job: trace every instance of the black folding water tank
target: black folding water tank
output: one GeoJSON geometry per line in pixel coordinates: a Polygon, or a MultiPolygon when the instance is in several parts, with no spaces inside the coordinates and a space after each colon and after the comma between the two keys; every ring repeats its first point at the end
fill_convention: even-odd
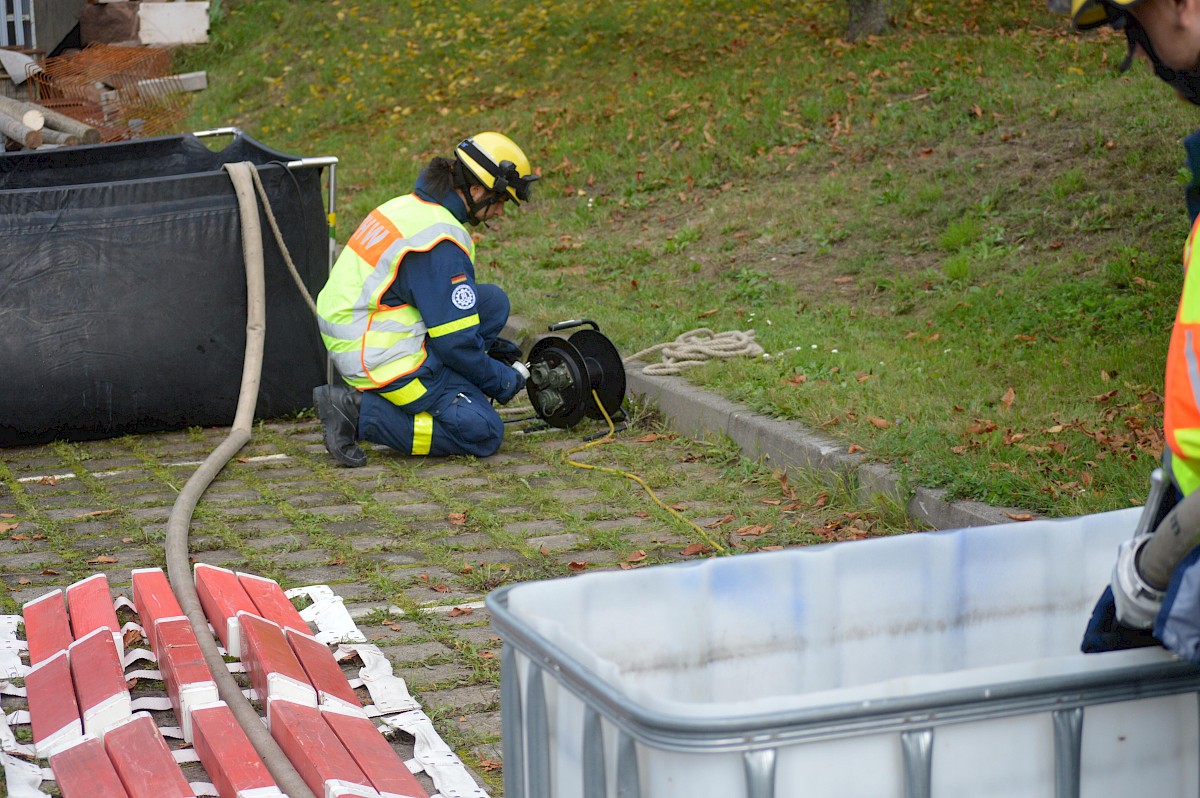
{"type": "MultiPolygon", "coordinates": [[[[93,439],[198,426],[229,425],[234,419],[242,372],[247,304],[238,205],[224,163],[247,161],[256,164],[286,244],[308,291],[315,296],[327,276],[329,244],[319,165],[288,170],[283,164],[296,160],[239,132],[223,150],[214,151],[192,135],[0,155],[0,446],[93,439]]],[[[295,284],[261,210],[267,306],[264,363],[257,418],[279,417],[311,406],[311,389],[325,380],[325,353],[313,316],[295,284]]]]}

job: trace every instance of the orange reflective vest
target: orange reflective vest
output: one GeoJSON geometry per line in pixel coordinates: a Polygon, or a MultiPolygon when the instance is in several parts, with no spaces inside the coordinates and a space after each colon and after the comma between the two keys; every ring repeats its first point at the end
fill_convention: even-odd
{"type": "Polygon", "coordinates": [[[1195,245],[1200,222],[1199,218],[1189,235],[1184,252],[1185,279],[1169,346],[1165,378],[1164,433],[1172,454],[1171,466],[1173,477],[1181,492],[1186,495],[1200,487],[1200,265],[1195,262],[1200,256],[1200,249],[1195,245]]]}

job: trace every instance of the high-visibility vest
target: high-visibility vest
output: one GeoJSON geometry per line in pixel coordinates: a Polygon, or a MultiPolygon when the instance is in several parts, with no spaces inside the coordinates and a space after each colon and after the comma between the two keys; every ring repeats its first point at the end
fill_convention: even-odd
{"type": "Polygon", "coordinates": [[[389,397],[397,404],[406,404],[426,393],[417,379],[404,386],[404,378],[417,370],[425,360],[426,327],[418,309],[410,305],[388,306],[381,301],[396,279],[405,256],[411,252],[426,252],[445,240],[459,245],[473,262],[475,245],[467,229],[444,207],[411,194],[388,201],[371,212],[347,242],[317,300],[319,328],[334,365],[347,383],[360,390],[386,390],[390,393],[403,393],[403,397],[389,397]]]}
{"type": "Polygon", "coordinates": [[[1196,246],[1197,232],[1200,227],[1200,219],[1193,227],[1184,250],[1185,275],[1182,292],[1169,346],[1165,379],[1164,432],[1173,456],[1171,460],[1172,475],[1181,492],[1186,495],[1200,487],[1200,262],[1200,247],[1196,246]]]}

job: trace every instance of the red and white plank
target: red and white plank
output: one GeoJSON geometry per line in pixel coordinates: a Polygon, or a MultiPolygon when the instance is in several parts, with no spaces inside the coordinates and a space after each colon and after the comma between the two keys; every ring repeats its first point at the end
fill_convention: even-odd
{"type": "Polygon", "coordinates": [[[328,705],[321,707],[321,714],[350,753],[376,790],[384,797],[427,798],[427,794],[401,758],[364,711],[342,706],[328,705]]]}
{"type": "Polygon", "coordinates": [[[256,614],[274,622],[283,627],[296,629],[306,633],[310,631],[308,625],[277,582],[264,577],[238,572],[237,575],[240,583],[258,610],[256,614]]]}
{"type": "Polygon", "coordinates": [[[377,795],[365,775],[317,708],[277,699],[267,701],[270,732],[308,787],[317,795],[377,795]],[[368,792],[346,792],[351,787],[368,792]]]}
{"type": "Polygon", "coordinates": [[[257,608],[241,585],[235,571],[199,563],[194,566],[195,585],[200,603],[217,636],[230,655],[241,658],[241,639],[238,616],[239,612],[257,613],[257,608]]]}
{"type": "Polygon", "coordinates": [[[160,672],[186,742],[193,742],[192,712],[194,707],[211,703],[218,700],[218,689],[195,635],[189,619],[181,616],[174,618],[162,618],[156,624],[155,634],[160,672]]]}
{"type": "Polygon", "coordinates": [[[149,714],[137,713],[127,720],[109,728],[104,735],[103,745],[130,798],[196,798],[159,729],[149,714]]]}
{"type": "Polygon", "coordinates": [[[318,702],[317,692],[309,681],[304,669],[288,642],[283,631],[277,624],[251,613],[241,612],[239,618],[242,641],[242,661],[259,700],[265,703],[270,699],[283,699],[316,707],[318,702]]]}
{"type": "Polygon", "coordinates": [[[131,576],[133,600],[145,637],[154,653],[158,655],[155,625],[164,618],[176,618],[184,614],[171,588],[165,574],[161,568],[133,569],[131,576]]]}
{"type": "Polygon", "coordinates": [[[328,646],[313,636],[292,628],[288,628],[283,631],[289,644],[302,666],[310,682],[317,691],[321,703],[341,702],[351,707],[360,708],[361,704],[349,682],[347,677],[328,646]]]}
{"type": "Polygon", "coordinates": [[[35,749],[38,756],[45,757],[57,749],[77,741],[83,736],[83,724],[74,689],[67,651],[61,651],[36,665],[26,674],[25,683],[35,749]]]}
{"type": "Polygon", "coordinates": [[[132,715],[131,699],[118,650],[107,627],[101,627],[73,643],[68,650],[72,677],[85,732],[102,738],[107,727],[132,715]]]}
{"type": "Polygon", "coordinates": [[[66,590],[66,599],[71,628],[75,640],[79,640],[99,628],[109,629],[120,658],[124,653],[124,644],[122,632],[115,610],[113,597],[106,575],[101,572],[71,585],[66,590]]]}
{"type": "Polygon", "coordinates": [[[281,795],[275,782],[244,731],[227,705],[220,701],[192,708],[192,721],[195,751],[221,798],[244,798],[248,794],[258,796],[281,795]]]}
{"type": "Polygon", "coordinates": [[[72,634],[63,590],[57,589],[52,592],[23,604],[22,611],[31,666],[35,666],[61,651],[65,651],[74,639],[72,634]]]}
{"type": "Polygon", "coordinates": [[[49,763],[62,798],[130,798],[104,748],[103,742],[91,735],[85,736],[69,747],[61,749],[49,756],[49,763]]]}

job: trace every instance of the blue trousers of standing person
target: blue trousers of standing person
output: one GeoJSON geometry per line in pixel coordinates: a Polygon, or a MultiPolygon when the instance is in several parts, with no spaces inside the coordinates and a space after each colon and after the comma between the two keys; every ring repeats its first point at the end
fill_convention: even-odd
{"type": "MultiPolygon", "coordinates": [[[[427,409],[415,414],[408,413],[375,393],[363,392],[358,428],[360,439],[384,445],[406,454],[438,456],[468,454],[482,457],[492,455],[501,447],[504,431],[504,424],[488,397],[465,376],[447,369],[437,388],[438,394],[427,409]]],[[[476,288],[480,320],[479,330],[486,349],[500,334],[508,320],[509,299],[498,286],[477,283],[476,288]]]]}

